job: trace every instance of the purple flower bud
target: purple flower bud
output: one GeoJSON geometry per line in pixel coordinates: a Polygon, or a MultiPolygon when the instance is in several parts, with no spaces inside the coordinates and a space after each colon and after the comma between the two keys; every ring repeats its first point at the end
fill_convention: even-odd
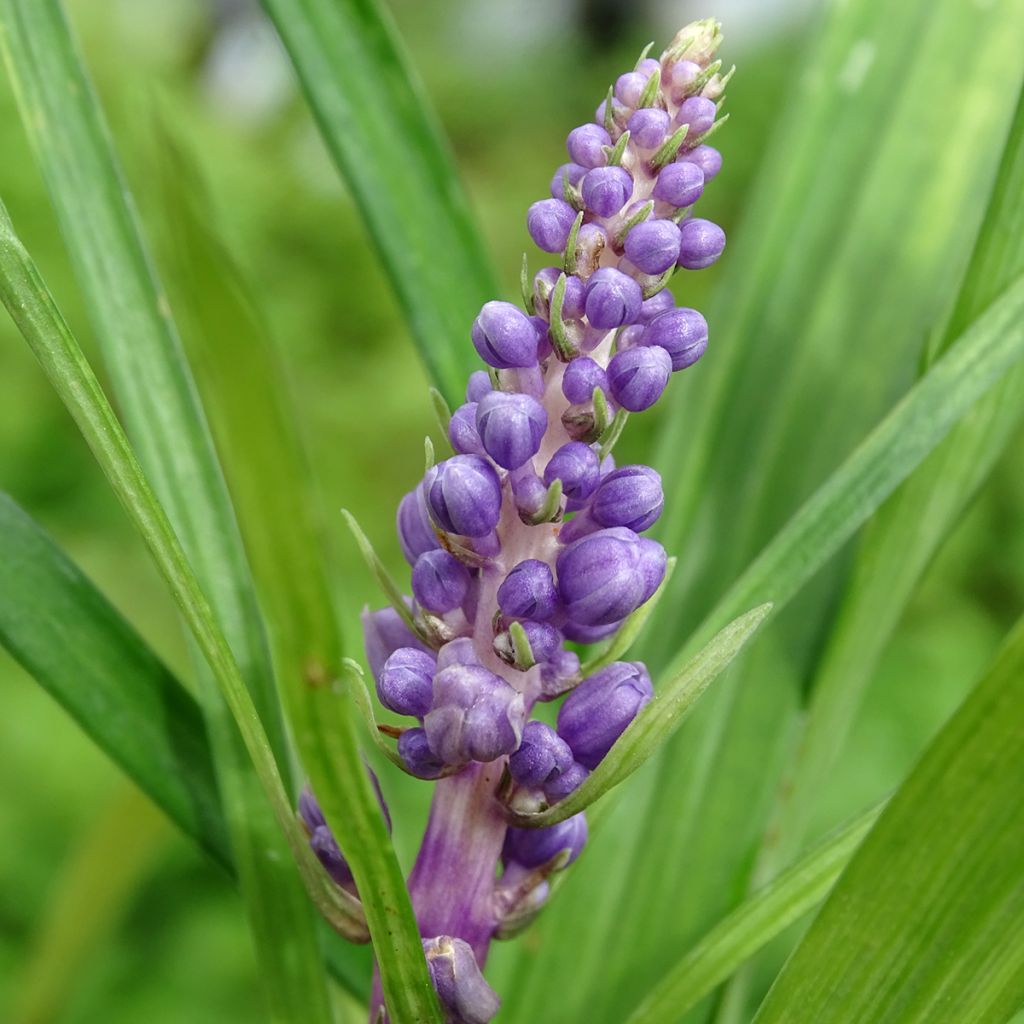
{"type": "Polygon", "coordinates": [[[600,476],[599,458],[596,452],[587,444],[577,441],[570,441],[558,449],[552,456],[544,470],[544,481],[549,487],[557,478],[562,481],[563,493],[571,499],[582,500],[588,497],[597,486],[600,476]]]}
{"type": "Polygon", "coordinates": [[[518,747],[526,715],[523,696],[503,679],[480,665],[451,665],[434,676],[434,708],[424,717],[424,727],[431,750],[446,764],[462,764],[471,760],[488,762],[513,751],[518,747]]]}
{"type": "Polygon", "coordinates": [[[379,680],[385,662],[397,649],[410,647],[424,652],[431,653],[428,647],[410,631],[405,622],[394,608],[389,606],[372,612],[365,607],[361,615],[361,623],[363,628],[365,653],[374,679],[379,680]]]}
{"type": "Polygon", "coordinates": [[[660,274],[675,264],[679,255],[680,237],[680,228],[670,220],[657,219],[639,223],[632,227],[625,238],[624,249],[626,257],[640,270],[648,274],[660,274]]]}
{"type": "Polygon", "coordinates": [[[649,57],[639,62],[635,70],[643,77],[646,82],[652,74],[656,73],[660,76],[662,72],[660,61],[655,58],[649,57]]]}
{"type": "Polygon", "coordinates": [[[421,718],[430,710],[433,696],[432,682],[436,664],[434,656],[416,648],[400,648],[390,655],[384,664],[377,683],[377,693],[382,705],[398,714],[421,718]]]}
{"type": "Polygon", "coordinates": [[[690,206],[700,198],[704,188],[704,174],[697,162],[686,162],[669,163],[660,171],[652,193],[654,198],[668,203],[674,207],[681,208],[690,206]]]}
{"type": "Polygon", "coordinates": [[[670,95],[677,101],[683,98],[688,92],[691,85],[702,72],[700,65],[692,61],[686,60],[674,62],[669,72],[669,85],[670,95]]]}
{"type": "Polygon", "coordinates": [[[399,737],[397,743],[397,751],[408,771],[418,778],[431,780],[438,778],[445,765],[430,750],[425,730],[421,728],[412,728],[404,731],[399,737]]]}
{"type": "Polygon", "coordinates": [[[552,198],[562,200],[565,194],[565,179],[567,175],[570,187],[577,187],[588,169],[574,163],[565,163],[558,168],[551,180],[550,191],[552,198]]]}
{"type": "Polygon", "coordinates": [[[459,407],[453,412],[448,429],[448,436],[454,450],[460,454],[473,454],[480,455],[484,454],[483,445],[476,427],[477,402],[467,402],[459,407]]]}
{"type": "Polygon", "coordinates": [[[543,828],[510,828],[507,834],[503,855],[508,860],[521,864],[526,867],[539,867],[547,863],[563,851],[568,850],[570,854],[567,864],[572,863],[578,856],[587,840],[587,826],[584,812],[580,812],[558,824],[543,828]]]}
{"type": "Polygon", "coordinates": [[[706,268],[716,261],[724,249],[726,241],[725,234],[721,227],[710,221],[698,218],[684,220],[680,227],[681,241],[678,260],[678,264],[684,268],[693,270],[706,268]]]}
{"type": "Polygon", "coordinates": [[[509,768],[513,779],[520,785],[532,788],[542,787],[552,778],[568,770],[573,763],[573,754],[567,743],[547,724],[537,720],[527,722],[524,729],[520,746],[509,758],[509,768]]]}
{"type": "Polygon", "coordinates": [[[579,787],[589,774],[588,770],[582,765],[574,761],[569,768],[551,779],[544,787],[544,794],[549,803],[553,804],[565,798],[579,787]]]}
{"type": "Polygon", "coordinates": [[[678,162],[693,163],[702,170],[705,184],[710,181],[721,171],[722,157],[718,150],[708,145],[702,144],[681,156],[678,162]]]}
{"type": "Polygon", "coordinates": [[[594,389],[599,388],[607,392],[607,379],[604,369],[595,361],[589,357],[581,356],[570,361],[566,366],[562,380],[562,392],[568,401],[575,404],[583,404],[591,401],[594,389]]]}
{"type": "Polygon", "coordinates": [[[662,545],[652,540],[641,538],[640,570],[644,580],[644,587],[641,599],[641,605],[652,597],[664,579],[667,566],[667,554],[662,545]]]}
{"type": "Polygon", "coordinates": [[[544,505],[547,497],[547,489],[540,478],[533,469],[532,463],[528,462],[518,470],[509,473],[515,505],[522,517],[530,517],[539,512],[544,505]]]}
{"type": "Polygon", "coordinates": [[[619,405],[632,412],[640,412],[654,404],[665,390],[672,370],[672,360],[668,353],[660,347],[638,346],[616,354],[609,364],[607,372],[612,396],[619,405]]]}
{"type": "Polygon", "coordinates": [[[481,662],[471,637],[459,637],[443,645],[437,653],[437,667],[436,671],[440,671],[452,665],[479,665],[481,662]]]}
{"type": "Polygon", "coordinates": [[[687,368],[698,360],[707,348],[708,336],[708,325],[703,316],[696,310],[688,308],[678,308],[670,311],[652,320],[641,339],[642,345],[656,345],[666,350],[671,357],[673,372],[687,368]]]}
{"type": "Polygon", "coordinates": [[[528,232],[536,245],[544,251],[554,253],[563,250],[576,217],[576,213],[571,206],[562,199],[550,198],[535,202],[529,207],[527,219],[528,232]]]}
{"type": "Polygon", "coordinates": [[[501,508],[501,483],[492,465],[484,458],[474,455],[457,455],[439,464],[428,473],[424,483],[429,507],[438,524],[446,531],[470,537],[483,537],[495,529],[500,518],[501,508]]]}
{"type": "MultiPolygon", "coordinates": [[[[624,126],[625,122],[629,115],[630,110],[613,97],[611,107],[611,112],[614,123],[620,127],[624,126]]],[[[607,100],[601,102],[595,111],[595,122],[604,125],[607,105],[607,100]]]]}
{"type": "Polygon", "coordinates": [[[608,624],[597,626],[582,625],[574,622],[567,622],[563,624],[562,631],[566,639],[579,644],[586,645],[597,643],[616,633],[622,624],[621,619],[608,624]]]}
{"type": "Polygon", "coordinates": [[[484,978],[469,944],[461,939],[448,936],[440,936],[423,940],[423,947],[433,984],[446,1011],[445,1018],[453,1024],[488,1024],[497,1013],[500,1006],[500,999],[484,978]]]}
{"type": "Polygon", "coordinates": [[[630,141],[643,150],[655,150],[663,143],[671,125],[670,117],[665,111],[652,108],[643,108],[634,112],[628,122],[628,129],[630,133],[630,141]]]}
{"type": "Polygon", "coordinates": [[[418,557],[428,551],[438,548],[439,543],[428,515],[421,485],[406,494],[400,502],[396,518],[396,526],[401,547],[406,560],[413,565],[418,557]]]}
{"type": "Polygon", "coordinates": [[[466,397],[467,403],[477,403],[483,397],[492,390],[492,386],[490,377],[486,371],[482,370],[472,371],[469,377],[466,390],[466,397]]]}
{"type": "Polygon", "coordinates": [[[563,636],[556,628],[545,622],[524,619],[520,623],[527,637],[535,662],[540,663],[545,662],[555,655],[560,648],[563,641],[563,636]]]}
{"type": "Polygon", "coordinates": [[[676,115],[676,123],[689,125],[688,137],[693,138],[706,132],[714,122],[716,114],[716,104],[710,100],[700,96],[693,96],[685,100],[681,105],[676,115]]]}
{"type": "Polygon", "coordinates": [[[595,494],[590,506],[590,513],[601,526],[608,527],[625,526],[637,533],[647,530],[658,519],[664,506],[664,497],[660,475],[652,468],[642,465],[631,465],[620,468],[603,479],[595,494]]]}
{"type": "Polygon", "coordinates": [[[668,289],[664,289],[643,302],[639,319],[641,324],[646,324],[652,321],[657,316],[674,308],[674,297],[668,289]]]}
{"type": "Polygon", "coordinates": [[[519,367],[530,367],[536,365],[539,339],[536,327],[524,313],[512,304],[501,301],[490,301],[483,306],[473,325],[472,332],[473,344],[483,360],[490,365],[500,369],[519,367]]]}
{"type": "Polygon", "coordinates": [[[619,76],[614,86],[614,95],[623,105],[635,108],[647,83],[648,77],[636,71],[632,71],[619,76]]]}
{"type": "Polygon", "coordinates": [[[553,615],[557,604],[557,595],[551,570],[547,563],[536,559],[527,559],[517,564],[506,577],[497,590],[497,600],[502,613],[509,618],[521,618],[545,621],[553,615]]]}
{"type": "Polygon", "coordinates": [[[424,608],[436,614],[443,614],[461,606],[466,597],[470,583],[469,573],[463,563],[446,551],[438,549],[420,556],[412,571],[412,589],[417,602],[424,608]]]}
{"type": "Polygon", "coordinates": [[[582,196],[584,204],[589,211],[598,217],[612,217],[626,205],[632,195],[633,181],[628,172],[620,166],[596,168],[588,172],[582,180],[581,185],[582,196]]]}
{"type": "Polygon", "coordinates": [[[491,392],[478,404],[476,420],[477,429],[485,449],[497,464],[507,469],[515,469],[523,465],[538,452],[547,426],[547,415],[543,406],[535,399],[526,394],[506,392],[491,392]]]}
{"type": "Polygon", "coordinates": [[[603,166],[608,162],[603,147],[612,145],[610,136],[604,128],[597,124],[589,123],[571,130],[567,139],[567,148],[570,158],[576,164],[589,169],[603,166]]]}
{"type": "Polygon", "coordinates": [[[580,682],[580,661],[578,655],[574,652],[563,649],[558,651],[546,662],[541,667],[541,691],[538,697],[539,701],[549,701],[571,689],[580,682]]]}
{"type": "MultiPolygon", "coordinates": [[[[551,297],[562,273],[561,267],[546,267],[537,272],[534,278],[534,288],[535,306],[544,316],[550,318],[550,307],[551,297]]],[[[581,318],[584,313],[585,286],[581,279],[574,275],[568,275],[562,303],[561,313],[563,320],[572,320],[581,318]]],[[[547,323],[543,325],[546,331],[547,323]]]]}
{"type": "Polygon", "coordinates": [[[587,283],[585,308],[587,317],[593,327],[610,329],[634,322],[639,315],[642,302],[642,292],[640,286],[633,278],[614,268],[602,268],[594,273],[587,283]]]}
{"type": "Polygon", "coordinates": [[[593,771],[637,714],[653,697],[653,688],[645,666],[639,662],[615,662],[584,681],[568,696],[559,710],[557,731],[566,740],[578,762],[593,771]]]}

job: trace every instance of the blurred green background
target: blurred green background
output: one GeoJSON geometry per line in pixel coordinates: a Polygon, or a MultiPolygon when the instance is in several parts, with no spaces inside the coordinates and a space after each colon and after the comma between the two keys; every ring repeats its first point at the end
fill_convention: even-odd
{"type": "MultiPolygon", "coordinates": [[[[224,241],[276,342],[316,471],[351,638],[360,606],[379,600],[335,512],[349,506],[396,570],[402,564],[392,529],[393,508],[422,470],[422,436],[433,428],[425,375],[361,225],[322,145],[275,38],[254,3],[236,0],[76,0],[68,7],[174,304],[176,281],[170,247],[182,193],[168,139],[195,165],[215,232],[224,241]]],[[[243,914],[229,882],[134,796],[120,774],[37,685],[0,652],[0,1020],[125,1023],[260,1020],[259,992],[243,914]],[[77,917],[89,940],[81,958],[45,945],[47,922],[77,917]]],[[[726,23],[725,61],[741,65],[728,94],[732,122],[717,140],[727,164],[700,208],[732,233],[742,232],[744,199],[785,97],[793,61],[814,14],[805,3],[719,2],[713,12],[689,3],[476,3],[471,0],[393,0],[389,5],[444,123],[508,298],[515,299],[527,204],[545,194],[568,128],[588,118],[610,82],[652,37],[666,41],[679,24],[711,12],[726,23]]],[[[837,771],[824,787],[822,809],[858,807],[900,777],[991,655],[1024,601],[1024,458],[1015,443],[930,571],[881,667],[837,771]]],[[[181,675],[189,678],[188,662],[172,604],[62,407],[6,317],[0,320],[0,484],[48,528],[181,675]]],[[[0,82],[0,193],[80,339],[93,354],[88,325],[6,78],[0,82]]],[[[410,864],[423,820],[423,789],[389,772],[384,780],[403,862],[410,864]]],[[[631,421],[622,457],[645,451],[658,420],[655,412],[631,421]]],[[[687,304],[700,307],[719,273],[715,269],[687,281],[687,304]]],[[[221,300],[219,280],[190,281],[211,309],[221,300]]]]}

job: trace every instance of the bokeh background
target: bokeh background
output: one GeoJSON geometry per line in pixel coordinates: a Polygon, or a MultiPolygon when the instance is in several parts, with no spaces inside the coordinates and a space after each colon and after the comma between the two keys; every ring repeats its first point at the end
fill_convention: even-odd
{"type": "MultiPolygon", "coordinates": [[[[349,506],[396,570],[401,562],[391,526],[394,506],[422,469],[422,437],[432,426],[426,376],[354,209],[319,139],[281,48],[254,0],[72,0],[68,10],[111,123],[118,150],[172,296],[187,286],[209,311],[221,300],[221,281],[176,275],[172,243],[186,193],[196,197],[281,353],[285,383],[294,393],[320,489],[349,626],[365,602],[379,602],[335,511],[349,506]]],[[[37,685],[0,651],[0,1019],[15,1022],[194,1024],[262,1019],[254,963],[240,905],[228,881],[170,828],[37,685]],[[77,918],[89,940],[85,948],[53,946],[53,922],[77,918]]],[[[588,118],[607,86],[650,39],[667,40],[680,24],[712,12],[725,23],[725,61],[741,65],[728,94],[731,125],[718,137],[727,165],[701,206],[732,235],[743,231],[744,198],[784,104],[800,45],[818,13],[808,0],[716,0],[713,12],[695,4],[604,0],[391,0],[388,4],[439,112],[508,297],[515,298],[527,205],[545,192],[568,128],[588,118]]],[[[930,570],[879,670],[835,776],[824,782],[823,806],[854,806],[898,780],[986,662],[1024,602],[1024,459],[1014,443],[930,570]]],[[[75,429],[6,316],[0,319],[0,484],[48,528],[183,678],[191,674],[172,604],[75,429]]],[[[5,78],[0,81],[0,192],[87,352],[95,351],[58,231],[5,78]]],[[[422,794],[388,776],[400,855],[410,863],[423,819],[422,794]]],[[[623,452],[643,452],[657,426],[656,412],[633,419],[623,452]]],[[[718,279],[718,267],[688,281],[687,303],[699,307],[718,279]]]]}

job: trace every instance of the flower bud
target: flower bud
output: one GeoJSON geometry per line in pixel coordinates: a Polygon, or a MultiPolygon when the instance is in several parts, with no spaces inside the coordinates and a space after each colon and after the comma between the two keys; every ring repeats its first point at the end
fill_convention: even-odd
{"type": "Polygon", "coordinates": [[[500,999],[484,978],[476,961],[472,948],[464,940],[447,936],[423,939],[423,947],[433,984],[446,1011],[446,1020],[451,1024],[488,1024],[497,1013],[500,1006],[500,999]]]}
{"type": "Polygon", "coordinates": [[[691,86],[702,72],[700,65],[689,60],[681,60],[671,64],[669,72],[669,92],[672,99],[677,102],[681,101],[689,92],[691,86]]]}
{"type": "Polygon", "coordinates": [[[574,652],[562,649],[541,666],[541,691],[538,697],[539,701],[551,701],[579,683],[580,679],[580,661],[578,655],[574,652]]]}
{"type": "Polygon", "coordinates": [[[472,332],[473,343],[480,357],[488,364],[499,369],[536,366],[539,337],[536,327],[526,315],[511,303],[500,301],[489,301],[483,306],[473,325],[472,332]]]}
{"type": "Polygon", "coordinates": [[[600,478],[600,468],[598,454],[588,445],[579,441],[570,441],[559,448],[552,456],[544,470],[544,482],[549,486],[557,479],[562,480],[563,492],[567,497],[577,501],[585,499],[594,491],[600,478]]]}
{"type": "Polygon", "coordinates": [[[460,454],[473,454],[480,455],[484,454],[483,445],[476,427],[477,402],[468,402],[456,408],[451,417],[448,428],[448,436],[454,450],[460,454]]]}
{"type": "Polygon", "coordinates": [[[696,362],[706,350],[708,338],[708,325],[703,316],[696,310],[688,308],[677,308],[654,319],[647,327],[641,340],[642,345],[656,345],[666,350],[671,358],[673,371],[684,369],[696,362]]]}
{"type": "Polygon", "coordinates": [[[562,631],[566,639],[575,643],[587,645],[597,643],[616,633],[622,624],[622,620],[618,620],[599,626],[592,626],[584,625],[574,622],[567,622],[563,624],[562,631]]]}
{"type": "Polygon", "coordinates": [[[587,282],[585,307],[586,315],[591,325],[598,328],[609,329],[635,322],[639,315],[642,302],[642,292],[640,286],[633,278],[614,268],[603,268],[596,271],[587,282]]]}
{"type": "Polygon", "coordinates": [[[705,183],[710,181],[721,171],[722,161],[721,153],[717,149],[703,143],[681,156],[677,162],[694,164],[701,169],[705,183]]]}
{"type": "Polygon", "coordinates": [[[547,724],[537,720],[530,720],[525,726],[519,748],[509,758],[509,768],[512,778],[520,785],[531,788],[542,788],[553,778],[568,770],[573,763],[574,758],[568,744],[547,724]]]}
{"type": "Polygon", "coordinates": [[[660,171],[652,193],[653,197],[677,208],[688,207],[697,201],[703,193],[705,177],[701,167],[695,162],[682,161],[668,164],[660,171]]]}
{"type": "Polygon", "coordinates": [[[483,398],[477,407],[476,426],[485,449],[498,465],[506,469],[515,469],[523,465],[538,452],[547,426],[547,415],[543,406],[529,395],[513,392],[493,392],[483,398]]]}
{"type": "Polygon", "coordinates": [[[400,502],[396,518],[396,526],[400,544],[406,560],[413,565],[421,554],[440,547],[428,515],[421,487],[418,487],[405,495],[400,502]]]}
{"type": "Polygon", "coordinates": [[[616,81],[614,88],[614,97],[626,107],[635,108],[646,86],[648,77],[637,71],[632,71],[620,75],[616,81]]]}
{"type": "Polygon", "coordinates": [[[361,615],[361,621],[364,637],[364,650],[374,679],[378,681],[386,661],[399,648],[413,648],[427,653],[431,653],[426,645],[411,632],[403,619],[394,608],[389,606],[372,612],[365,607],[361,615]]]}
{"type": "Polygon", "coordinates": [[[452,665],[480,665],[481,661],[471,637],[459,637],[443,645],[437,653],[437,671],[440,671],[452,665]]]}
{"type": "Polygon", "coordinates": [[[663,143],[670,130],[671,122],[668,113],[662,110],[650,108],[642,108],[633,113],[628,122],[628,127],[631,137],[630,141],[643,150],[655,150],[663,143]]]}
{"type": "Polygon", "coordinates": [[[588,123],[573,129],[567,137],[567,149],[571,160],[576,164],[589,169],[601,167],[608,162],[603,147],[612,145],[611,138],[605,129],[598,124],[588,123]]]}
{"type": "Polygon", "coordinates": [[[570,403],[582,404],[592,401],[594,389],[599,388],[607,392],[607,379],[604,369],[594,360],[584,355],[570,361],[566,366],[562,380],[562,393],[570,403]]]}
{"type": "Polygon", "coordinates": [[[412,728],[404,731],[399,737],[397,743],[397,751],[408,771],[417,778],[431,780],[438,778],[445,767],[444,763],[434,755],[429,746],[425,730],[421,728],[412,728]]]}
{"type": "Polygon", "coordinates": [[[612,358],[607,371],[610,390],[615,401],[625,409],[634,412],[640,412],[652,406],[664,392],[672,371],[672,360],[668,353],[660,347],[638,346],[618,353],[612,358]]]}
{"type": "Polygon", "coordinates": [[[434,676],[433,707],[424,720],[424,727],[431,750],[446,764],[462,764],[468,761],[488,762],[513,751],[518,747],[526,715],[523,696],[503,679],[480,665],[451,665],[434,676]]]}
{"type": "Polygon", "coordinates": [[[588,169],[575,163],[567,163],[560,166],[552,177],[550,185],[550,193],[553,199],[564,199],[565,193],[565,182],[567,177],[569,186],[576,189],[588,169]]]}
{"type": "Polygon", "coordinates": [[[632,227],[626,236],[624,244],[625,255],[639,270],[652,275],[660,274],[675,264],[679,255],[680,239],[680,228],[670,220],[658,219],[639,223],[632,227]]]}
{"type": "Polygon", "coordinates": [[[560,774],[553,776],[544,787],[545,798],[552,805],[565,798],[577,789],[589,775],[589,771],[579,763],[574,760],[569,767],[560,774]]]}
{"type": "Polygon", "coordinates": [[[702,269],[712,265],[719,257],[724,249],[726,241],[725,234],[721,227],[708,220],[697,218],[692,218],[683,222],[680,227],[681,241],[678,260],[680,266],[690,270],[702,269]]]}
{"type": "Polygon", "coordinates": [[[555,253],[563,251],[577,214],[570,205],[561,198],[550,198],[534,202],[528,210],[527,221],[528,232],[536,245],[545,252],[555,253]]]}
{"type": "Polygon", "coordinates": [[[641,324],[646,324],[650,322],[656,317],[674,308],[674,297],[668,289],[663,289],[643,302],[639,319],[641,324]]]}
{"type": "Polygon", "coordinates": [[[430,654],[415,648],[400,648],[390,655],[384,664],[377,682],[377,694],[383,706],[399,714],[421,718],[430,710],[433,696],[432,680],[436,667],[435,658],[430,654]]]}
{"type": "Polygon", "coordinates": [[[557,595],[551,570],[547,563],[537,559],[527,559],[517,564],[506,577],[497,590],[497,600],[502,613],[509,618],[523,618],[538,621],[545,621],[553,615],[557,604],[557,595]]]}
{"type": "Polygon", "coordinates": [[[558,734],[567,742],[578,762],[593,771],[638,713],[653,698],[653,688],[645,666],[639,662],[615,662],[582,682],[566,699],[559,710],[557,725],[558,734]]]}
{"type": "Polygon", "coordinates": [[[676,123],[689,125],[688,137],[692,138],[701,135],[709,129],[714,122],[717,112],[715,103],[701,96],[692,96],[683,101],[676,115],[676,123]]]}
{"type": "Polygon", "coordinates": [[[476,403],[493,389],[490,377],[486,371],[482,370],[472,371],[469,377],[466,390],[466,397],[467,403],[476,403]]]}
{"type": "Polygon", "coordinates": [[[461,606],[466,597],[470,583],[469,572],[461,562],[448,552],[440,549],[420,555],[412,571],[412,587],[415,598],[422,607],[436,614],[443,614],[461,606]]]}
{"type": "Polygon", "coordinates": [[[537,828],[509,828],[503,853],[506,860],[515,862],[527,867],[539,867],[547,863],[564,851],[570,851],[566,867],[576,859],[586,843],[588,833],[585,814],[581,812],[551,827],[537,828]]]}
{"type": "Polygon", "coordinates": [[[442,529],[449,532],[470,537],[483,537],[495,529],[500,519],[501,507],[501,483],[492,465],[484,458],[474,455],[457,455],[437,465],[428,473],[424,483],[428,505],[433,516],[442,529]]]}
{"type": "Polygon", "coordinates": [[[611,217],[618,213],[627,203],[632,195],[633,181],[629,173],[619,165],[611,167],[599,167],[589,171],[581,181],[581,191],[584,204],[587,210],[599,217],[611,217]]]}
{"type": "Polygon", "coordinates": [[[642,465],[631,465],[620,468],[602,480],[590,505],[590,513],[599,524],[605,527],[627,527],[637,533],[643,532],[656,522],[664,507],[664,497],[660,475],[652,468],[642,465]]]}

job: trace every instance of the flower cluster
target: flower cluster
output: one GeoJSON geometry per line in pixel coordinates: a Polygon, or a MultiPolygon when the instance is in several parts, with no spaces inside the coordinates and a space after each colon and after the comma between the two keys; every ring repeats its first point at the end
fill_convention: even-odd
{"type": "MultiPolygon", "coordinates": [[[[566,798],[599,764],[653,693],[644,664],[619,660],[582,679],[580,657],[568,644],[589,644],[611,636],[660,587],[667,566],[663,547],[643,535],[660,516],[664,501],[659,473],[644,465],[616,466],[610,451],[629,414],[649,409],[663,394],[673,373],[691,367],[706,350],[709,329],[698,310],[677,306],[665,286],[676,270],[705,268],[721,255],[726,238],[718,225],[692,215],[692,207],[721,166],[720,154],[708,145],[726,80],[713,57],[721,39],[717,24],[707,21],[684,28],[659,60],[646,57],[616,82],[590,122],[568,133],[568,156],[551,181],[551,195],[530,206],[526,227],[539,249],[558,257],[531,277],[524,268],[524,309],[500,300],[486,303],[472,325],[471,341],[487,368],[471,374],[464,403],[449,417],[448,436],[455,454],[432,467],[398,506],[397,531],[412,572],[412,601],[363,616],[367,654],[382,705],[415,721],[398,735],[397,754],[411,775],[438,781],[426,837],[409,885],[435,982],[452,1021],[487,1021],[498,1002],[479,974],[491,939],[517,932],[545,902],[548,874],[575,860],[587,838],[583,813],[548,828],[508,828],[507,809],[537,810],[566,798]],[[538,704],[564,697],[554,727],[532,716],[538,704]]],[[[303,810],[319,855],[339,883],[350,883],[338,850],[308,805],[303,810]]]]}

